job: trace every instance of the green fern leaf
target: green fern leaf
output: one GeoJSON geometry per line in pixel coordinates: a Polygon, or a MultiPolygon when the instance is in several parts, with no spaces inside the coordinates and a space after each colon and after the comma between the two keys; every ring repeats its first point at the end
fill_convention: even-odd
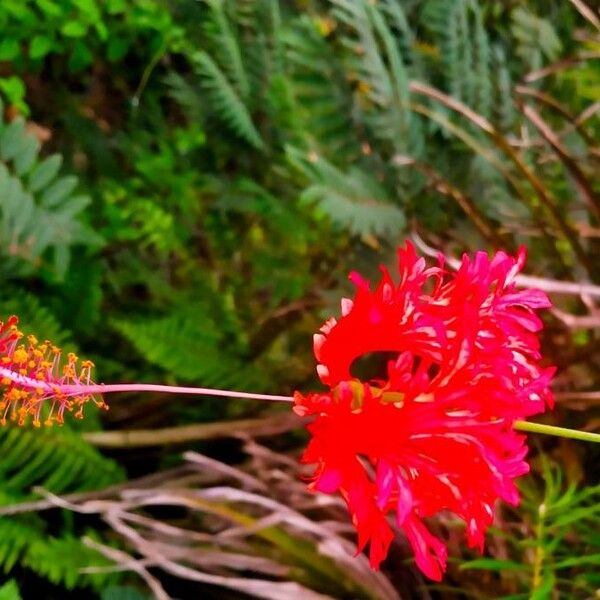
{"type": "Polygon", "coordinates": [[[15,580],[11,579],[0,587],[0,600],[21,600],[21,597],[18,586],[15,580]]]}
{"type": "Polygon", "coordinates": [[[255,148],[262,151],[265,146],[263,141],[253,122],[247,107],[221,69],[206,52],[198,52],[195,56],[195,62],[203,78],[203,83],[215,113],[229,126],[231,130],[255,148]]]}
{"type": "Polygon", "coordinates": [[[404,213],[396,206],[392,204],[384,187],[370,175],[355,167],[346,172],[342,171],[321,157],[309,159],[306,154],[296,149],[288,148],[288,157],[291,163],[304,173],[312,183],[305,189],[301,196],[303,202],[314,203],[336,223],[359,235],[376,235],[381,236],[398,234],[406,225],[404,213]]]}
{"type": "Polygon", "coordinates": [[[208,312],[202,307],[198,307],[198,313],[175,314],[164,317],[135,322],[131,321],[115,320],[111,322],[114,328],[133,344],[136,349],[150,362],[164,369],[176,377],[188,381],[196,381],[208,386],[236,386],[242,384],[258,388],[264,388],[264,379],[259,369],[253,365],[249,365],[222,347],[222,333],[208,312]]]}
{"type": "Polygon", "coordinates": [[[0,517],[0,565],[4,573],[8,573],[16,564],[20,563],[30,545],[42,538],[42,529],[39,523],[35,525],[28,518],[16,517],[0,517]]]}
{"type": "Polygon", "coordinates": [[[26,335],[32,334],[41,339],[49,339],[55,344],[64,348],[75,349],[70,334],[57,320],[51,311],[42,303],[38,297],[23,290],[13,287],[5,287],[0,293],[0,320],[5,320],[8,316],[15,314],[19,316],[21,328],[26,335]]]}
{"type": "Polygon", "coordinates": [[[123,470],[112,460],[104,457],[78,434],[66,428],[43,429],[39,430],[13,427],[0,428],[0,450],[4,459],[0,463],[0,477],[3,481],[3,491],[16,497],[26,497],[30,488],[37,485],[56,493],[65,493],[70,491],[98,489],[102,487],[123,480],[123,470]]]}
{"type": "Polygon", "coordinates": [[[231,81],[236,92],[243,100],[248,100],[250,93],[250,85],[244,63],[242,59],[242,51],[232,25],[225,13],[223,0],[205,0],[211,9],[211,18],[204,22],[213,44],[218,61],[227,74],[229,81],[231,81]]]}
{"type": "Polygon", "coordinates": [[[0,138],[0,252],[3,256],[2,269],[9,274],[26,275],[40,267],[46,254],[52,254],[52,270],[57,279],[64,277],[69,265],[71,248],[76,245],[95,247],[101,245],[102,239],[81,221],[82,213],[90,201],[86,196],[74,195],[79,182],[75,176],[58,176],[62,160],[58,155],[39,160],[40,143],[26,130],[23,118],[18,118],[7,124],[2,123],[0,138]]]}
{"type": "Polygon", "coordinates": [[[115,580],[115,573],[99,573],[87,574],[81,570],[91,567],[110,567],[113,563],[95,550],[88,547],[78,539],[70,536],[62,538],[40,538],[34,541],[29,547],[23,561],[23,565],[57,585],[62,585],[71,591],[76,587],[91,587],[99,590],[105,588],[107,583],[115,580]]]}

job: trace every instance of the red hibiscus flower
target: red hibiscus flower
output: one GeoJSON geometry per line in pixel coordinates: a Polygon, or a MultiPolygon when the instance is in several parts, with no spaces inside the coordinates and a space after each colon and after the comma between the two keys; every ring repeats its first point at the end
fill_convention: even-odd
{"type": "Polygon", "coordinates": [[[313,338],[320,380],[331,389],[326,393],[295,394],[295,409],[298,414],[316,416],[308,428],[312,435],[302,462],[317,464],[310,487],[323,493],[340,493],[346,502],[358,534],[358,552],[369,543],[371,564],[375,569],[386,556],[393,534],[387,517],[391,512],[413,548],[418,567],[431,579],[440,580],[446,567],[447,545],[430,532],[423,520],[442,511],[452,511],[465,522],[468,545],[483,548],[485,531],[492,521],[494,506],[498,498],[514,505],[520,500],[513,479],[527,472],[525,436],[512,430],[514,421],[543,411],[553,401],[549,386],[554,368],[541,368],[537,333],[543,325],[534,311],[551,305],[545,294],[537,290],[517,290],[513,280],[524,264],[525,252],[521,249],[515,259],[501,251],[491,258],[481,251],[472,259],[465,255],[457,273],[446,273],[442,259],[437,266],[427,267],[424,258],[418,258],[410,242],[398,251],[400,282],[395,284],[386,269],[375,291],[356,272],[349,275],[357,288],[354,300],[342,299],[342,318],[328,320],[313,338]],[[362,382],[351,375],[352,362],[363,354],[394,351],[396,358],[388,362],[387,379],[362,382]]]}

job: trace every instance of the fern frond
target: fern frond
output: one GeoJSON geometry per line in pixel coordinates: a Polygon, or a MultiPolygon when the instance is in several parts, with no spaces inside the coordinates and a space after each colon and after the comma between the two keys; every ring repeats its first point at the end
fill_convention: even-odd
{"type": "Polygon", "coordinates": [[[5,320],[9,315],[18,314],[21,322],[24,326],[22,331],[27,335],[32,334],[42,339],[50,339],[57,345],[70,350],[76,350],[73,343],[70,332],[60,323],[46,305],[36,296],[22,289],[12,286],[4,286],[0,291],[0,320],[5,320]]]}
{"type": "Polygon", "coordinates": [[[162,368],[177,378],[188,381],[198,382],[206,386],[225,387],[235,387],[243,384],[249,389],[263,389],[264,379],[259,368],[238,358],[222,346],[222,333],[210,314],[200,308],[195,314],[174,314],[164,317],[139,321],[112,320],[113,327],[130,342],[146,360],[162,368]]]}
{"type": "Polygon", "coordinates": [[[321,157],[308,158],[305,153],[293,148],[288,148],[288,157],[291,163],[302,172],[311,182],[301,195],[302,201],[315,204],[336,223],[348,229],[353,233],[359,235],[397,235],[404,227],[406,223],[404,214],[398,207],[393,205],[385,189],[375,178],[358,168],[353,168],[345,172],[339,169],[321,157]]]}
{"type": "Polygon", "coordinates": [[[429,0],[424,4],[422,22],[433,34],[440,51],[443,67],[442,73],[446,90],[452,95],[487,117],[491,114],[494,82],[491,71],[491,55],[489,38],[484,25],[480,4],[472,0],[459,0],[449,3],[444,0],[429,0]]]}
{"type": "Polygon", "coordinates": [[[31,543],[22,564],[56,585],[61,585],[71,590],[77,587],[91,587],[97,590],[101,590],[110,582],[115,580],[115,573],[86,573],[81,570],[93,567],[111,567],[113,563],[75,537],[68,536],[61,538],[41,537],[31,543]]]}
{"type": "MultiPolygon", "coordinates": [[[[40,144],[26,131],[24,119],[18,117],[10,123],[4,123],[0,117],[0,252],[3,256],[2,265],[5,270],[23,275],[39,267],[44,255],[49,251],[53,256],[53,269],[58,279],[63,277],[69,265],[71,247],[78,245],[97,247],[103,240],[80,219],[83,211],[91,200],[86,196],[75,194],[79,180],[72,176],[58,176],[62,160],[59,155],[53,155],[43,160],[39,158],[40,144]]],[[[0,115],[5,111],[0,101],[0,115]]]]}
{"type": "MultiPolygon", "coordinates": [[[[101,590],[111,583],[115,583],[117,576],[113,573],[86,573],[81,570],[94,566],[105,567],[113,565],[110,561],[69,534],[59,538],[47,536],[44,532],[45,526],[41,520],[32,515],[27,518],[22,516],[0,517],[0,567],[4,573],[9,573],[17,564],[47,579],[56,585],[61,585],[69,589],[77,587],[86,587],[101,590]]],[[[0,600],[4,598],[4,588],[0,588],[0,600]]],[[[7,600],[13,596],[6,596],[7,600]]]]}
{"type": "MultiPolygon", "coordinates": [[[[402,45],[394,31],[402,25],[402,15],[398,6],[392,8],[389,3],[382,7],[366,2],[354,2],[350,0],[331,0],[335,7],[333,13],[347,28],[350,33],[341,40],[347,48],[350,67],[358,74],[357,91],[359,105],[364,107],[364,119],[376,138],[384,144],[382,149],[391,149],[392,153],[408,154],[418,158],[424,150],[423,137],[418,118],[410,109],[409,76],[407,68],[407,58],[402,53],[402,45]]],[[[414,186],[415,182],[411,180],[408,171],[403,171],[399,182],[403,190],[414,186]]]]}
{"type": "Polygon", "coordinates": [[[232,24],[225,14],[224,0],[205,0],[210,8],[210,18],[205,21],[205,27],[210,38],[219,64],[226,74],[235,91],[243,100],[247,101],[250,94],[250,85],[242,56],[242,51],[232,24]]]}
{"type": "Polygon", "coordinates": [[[286,89],[293,99],[292,114],[287,115],[287,119],[294,128],[294,136],[307,147],[316,149],[330,160],[337,163],[349,161],[360,155],[360,146],[356,139],[355,128],[352,120],[351,91],[343,71],[337,63],[328,59],[331,50],[325,38],[320,34],[312,21],[304,15],[281,33],[285,50],[285,54],[290,70],[290,77],[285,79],[286,89]]]}
{"type": "Polygon", "coordinates": [[[15,516],[11,517],[0,517],[0,567],[4,573],[8,573],[15,565],[21,562],[29,547],[43,537],[43,531],[40,523],[36,525],[32,523],[30,519],[15,516]]]}
{"type": "Polygon", "coordinates": [[[531,69],[539,68],[543,63],[544,59],[551,60],[556,60],[563,46],[551,22],[530,12],[525,6],[517,6],[511,13],[512,24],[511,29],[513,35],[517,41],[516,51],[526,65],[531,69]]]}
{"type": "Polygon", "coordinates": [[[98,489],[106,485],[122,480],[123,472],[116,462],[103,456],[77,433],[65,428],[57,428],[37,430],[21,428],[0,428],[0,451],[4,459],[0,462],[0,475],[4,492],[15,497],[26,495],[32,486],[40,486],[56,493],[65,493],[70,491],[98,489]]]}
{"type": "Polygon", "coordinates": [[[495,45],[492,49],[491,60],[492,58],[492,71],[495,75],[494,84],[493,120],[500,131],[507,132],[511,130],[515,121],[515,111],[512,99],[512,84],[510,71],[507,62],[506,55],[503,49],[500,45],[495,45]]]}
{"type": "Polygon", "coordinates": [[[11,579],[5,583],[0,587],[0,600],[22,600],[18,586],[15,580],[11,579]]]}
{"type": "Polygon", "coordinates": [[[202,104],[201,96],[196,88],[192,85],[182,76],[174,71],[170,71],[163,80],[168,89],[168,94],[181,108],[185,115],[191,123],[197,122],[201,122],[202,117],[200,108],[202,104]]]}
{"type": "Polygon", "coordinates": [[[263,150],[265,145],[253,122],[247,107],[221,69],[208,53],[201,51],[195,54],[195,63],[201,74],[204,86],[214,111],[229,127],[236,134],[258,150],[263,150]]]}

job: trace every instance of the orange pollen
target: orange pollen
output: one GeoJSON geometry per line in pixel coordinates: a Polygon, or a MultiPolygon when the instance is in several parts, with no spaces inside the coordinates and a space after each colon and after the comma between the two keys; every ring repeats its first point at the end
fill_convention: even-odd
{"type": "Polygon", "coordinates": [[[40,344],[36,336],[30,334],[26,338],[28,346],[21,345],[16,346],[16,342],[25,336],[17,327],[18,317],[11,317],[5,324],[0,321],[0,365],[14,373],[15,377],[9,376],[0,377],[0,421],[0,425],[5,425],[8,419],[23,427],[29,420],[34,427],[51,426],[55,423],[62,424],[64,411],[72,412],[75,418],[83,418],[83,411],[86,403],[90,401],[102,408],[106,407],[104,400],[85,393],[77,393],[77,386],[82,383],[91,384],[91,371],[95,364],[89,360],[82,360],[80,364],[78,356],[72,352],[68,353],[66,361],[61,359],[62,350],[47,340],[40,344]],[[64,386],[73,386],[74,392],[64,393],[64,386]]]}

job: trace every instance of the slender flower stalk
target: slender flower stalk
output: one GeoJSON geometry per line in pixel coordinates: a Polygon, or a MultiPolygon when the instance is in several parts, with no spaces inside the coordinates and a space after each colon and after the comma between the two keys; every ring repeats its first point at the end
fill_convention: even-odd
{"type": "MultiPolygon", "coordinates": [[[[268,401],[273,402],[294,402],[294,396],[264,394],[220,389],[189,386],[177,386],[135,383],[79,385],[60,385],[43,382],[22,375],[4,367],[0,367],[0,378],[4,378],[25,389],[35,390],[40,388],[51,395],[59,389],[62,396],[68,397],[100,394],[136,392],[143,393],[150,392],[180,395],[199,395],[268,401]]],[[[570,439],[600,443],[600,434],[530,422],[517,420],[513,425],[514,429],[526,432],[545,434],[570,439]]]]}
{"type": "Polygon", "coordinates": [[[293,402],[293,396],[275,395],[236,391],[210,388],[153,384],[132,383],[106,384],[54,384],[38,381],[22,375],[4,367],[0,367],[0,377],[8,379],[16,385],[28,389],[39,389],[51,394],[58,392],[65,397],[75,397],[86,395],[104,394],[122,392],[151,392],[175,394],[202,395],[216,396],[245,399],[252,399],[279,402],[293,402]]]}
{"type": "Polygon", "coordinates": [[[545,434],[574,440],[600,443],[600,434],[596,433],[548,425],[539,423],[524,421],[516,421],[513,426],[517,430],[525,432],[545,434]]]}

